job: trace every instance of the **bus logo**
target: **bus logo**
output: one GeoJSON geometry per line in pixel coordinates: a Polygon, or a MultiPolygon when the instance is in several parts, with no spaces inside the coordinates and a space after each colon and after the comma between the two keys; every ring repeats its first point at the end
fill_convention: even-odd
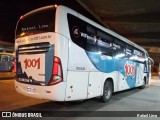
{"type": "Polygon", "coordinates": [[[78,27],[76,26],[74,26],[72,30],[74,37],[78,38],[80,35],[80,31],[78,27]]]}
{"type": "Polygon", "coordinates": [[[125,64],[124,69],[125,67],[125,75],[128,76],[133,76],[134,78],[135,74],[135,67],[136,69],[135,65],[129,64],[125,64]]]}
{"type": "Polygon", "coordinates": [[[34,60],[28,59],[26,58],[24,62],[25,66],[25,70],[26,69],[30,67],[34,67],[33,68],[37,67],[37,69],[40,69],[40,58],[36,59],[38,60],[32,59],[34,60]]]}

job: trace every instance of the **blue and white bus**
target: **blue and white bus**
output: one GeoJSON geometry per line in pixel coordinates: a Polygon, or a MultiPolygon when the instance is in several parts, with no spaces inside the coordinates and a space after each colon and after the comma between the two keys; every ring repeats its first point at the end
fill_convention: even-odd
{"type": "Polygon", "coordinates": [[[75,11],[62,5],[50,5],[52,6],[43,7],[32,11],[22,16],[17,23],[15,43],[16,63],[16,74],[15,87],[18,92],[24,95],[41,99],[47,99],[55,101],[69,101],[89,99],[95,97],[100,97],[103,102],[108,102],[112,95],[112,93],[136,87],[144,88],[149,81],[149,56],[146,50],[134,43],[112,31],[98,24],[75,11]]]}

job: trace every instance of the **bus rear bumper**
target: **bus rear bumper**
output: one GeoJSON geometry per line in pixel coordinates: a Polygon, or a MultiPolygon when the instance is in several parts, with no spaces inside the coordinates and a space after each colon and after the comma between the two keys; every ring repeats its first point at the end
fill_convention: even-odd
{"type": "Polygon", "coordinates": [[[54,101],[65,101],[65,94],[66,82],[62,82],[58,84],[50,86],[39,86],[27,84],[23,84],[19,82],[18,83],[15,79],[15,88],[17,92],[26,96],[28,96],[34,98],[42,99],[46,99],[54,101]]]}

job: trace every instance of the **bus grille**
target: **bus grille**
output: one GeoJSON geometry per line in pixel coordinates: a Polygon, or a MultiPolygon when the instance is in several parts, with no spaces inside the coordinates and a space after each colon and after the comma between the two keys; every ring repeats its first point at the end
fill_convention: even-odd
{"type": "Polygon", "coordinates": [[[18,54],[39,54],[48,52],[49,48],[50,48],[50,44],[48,42],[45,42],[41,43],[36,43],[32,44],[22,45],[18,47],[18,54]]]}

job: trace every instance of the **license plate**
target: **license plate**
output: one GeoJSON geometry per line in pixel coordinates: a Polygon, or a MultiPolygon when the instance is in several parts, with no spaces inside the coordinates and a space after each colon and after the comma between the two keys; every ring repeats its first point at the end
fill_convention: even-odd
{"type": "Polygon", "coordinates": [[[27,92],[34,93],[35,91],[35,89],[31,87],[27,87],[26,91],[27,89],[27,92]]]}

